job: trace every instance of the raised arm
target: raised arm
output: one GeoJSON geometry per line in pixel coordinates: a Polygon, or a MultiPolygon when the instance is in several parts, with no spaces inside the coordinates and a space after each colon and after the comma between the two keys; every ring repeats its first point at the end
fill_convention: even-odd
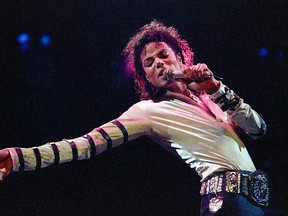
{"type": "Polygon", "coordinates": [[[230,116],[232,120],[245,134],[251,138],[256,139],[261,137],[265,134],[267,129],[266,124],[262,116],[252,109],[250,105],[244,102],[244,100],[234,93],[234,91],[228,88],[228,87],[221,83],[220,87],[216,93],[210,95],[210,98],[225,112],[230,116]]]}
{"type": "Polygon", "coordinates": [[[209,98],[221,108],[221,110],[230,116],[234,124],[240,129],[248,136],[254,139],[256,139],[262,136],[266,133],[266,125],[264,119],[256,111],[252,109],[250,105],[244,102],[244,100],[234,93],[234,91],[230,89],[220,81],[216,79],[206,64],[198,64],[190,67],[184,66],[183,65],[183,69],[186,75],[192,82],[187,85],[191,89],[206,92],[209,96],[209,98]],[[209,72],[210,79],[205,78],[204,75],[209,72]],[[201,82],[193,82],[196,80],[201,82]]]}

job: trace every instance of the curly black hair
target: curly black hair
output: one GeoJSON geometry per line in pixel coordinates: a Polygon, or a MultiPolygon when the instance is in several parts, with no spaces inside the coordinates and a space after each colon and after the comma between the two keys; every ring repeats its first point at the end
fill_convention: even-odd
{"type": "Polygon", "coordinates": [[[181,58],[185,65],[190,66],[193,64],[193,60],[194,54],[187,41],[182,39],[180,35],[177,30],[173,27],[169,27],[165,26],[162,22],[157,20],[153,20],[153,21],[145,25],[139,29],[133,37],[132,36],[124,49],[122,54],[126,57],[125,58],[126,69],[133,73],[135,84],[136,93],[140,93],[140,100],[151,99],[155,92],[155,88],[146,79],[144,70],[142,66],[140,56],[144,48],[148,43],[153,42],[164,42],[171,47],[175,54],[179,54],[181,58]]]}

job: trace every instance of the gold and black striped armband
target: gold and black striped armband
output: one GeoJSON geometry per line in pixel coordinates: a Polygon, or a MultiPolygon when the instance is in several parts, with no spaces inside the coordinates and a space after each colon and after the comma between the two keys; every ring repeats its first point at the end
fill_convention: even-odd
{"type": "Polygon", "coordinates": [[[51,145],[54,155],[54,161],[53,165],[58,165],[60,161],[59,151],[57,145],[54,143],[52,144],[51,145]]]}
{"type": "MultiPolygon", "coordinates": [[[[17,154],[19,162],[19,166],[18,170],[20,171],[24,171],[24,165],[25,167],[23,154],[21,148],[17,147],[16,146],[15,150],[17,154]]],[[[36,147],[34,147],[32,148],[35,156],[36,161],[35,170],[39,170],[41,168],[42,162],[42,161],[39,149],[36,147]]]]}
{"type": "Polygon", "coordinates": [[[77,161],[78,159],[78,150],[76,145],[74,141],[67,141],[66,139],[66,142],[70,145],[72,152],[72,161],[77,161]]]}
{"type": "Polygon", "coordinates": [[[24,161],[23,154],[21,148],[17,147],[16,146],[15,150],[17,154],[19,163],[19,166],[18,170],[20,171],[24,171],[24,161]]]}
{"type": "Polygon", "coordinates": [[[107,143],[107,150],[111,149],[112,147],[112,140],[111,138],[106,131],[101,128],[97,128],[97,130],[96,128],[97,132],[99,132],[106,141],[107,143]]]}
{"type": "Polygon", "coordinates": [[[33,150],[36,160],[36,164],[35,169],[37,170],[41,169],[41,166],[42,162],[40,152],[38,148],[36,147],[34,147],[33,150]]]}
{"type": "Polygon", "coordinates": [[[111,122],[116,125],[121,131],[123,135],[123,144],[128,142],[128,133],[126,129],[123,125],[124,124],[122,124],[117,120],[116,119],[113,121],[111,122]]]}
{"type": "MultiPolygon", "coordinates": [[[[112,140],[108,133],[103,129],[101,128],[96,128],[97,132],[99,132],[106,141],[107,143],[107,150],[111,149],[112,147],[112,140]]],[[[119,121],[115,119],[111,123],[115,124],[115,125],[119,128],[123,135],[123,143],[129,142],[128,141],[128,133],[126,129],[119,121]]]]}
{"type": "Polygon", "coordinates": [[[86,139],[87,139],[88,142],[90,146],[90,156],[91,154],[90,159],[91,159],[95,158],[96,154],[96,147],[94,142],[91,136],[87,134],[82,137],[86,139]]]}

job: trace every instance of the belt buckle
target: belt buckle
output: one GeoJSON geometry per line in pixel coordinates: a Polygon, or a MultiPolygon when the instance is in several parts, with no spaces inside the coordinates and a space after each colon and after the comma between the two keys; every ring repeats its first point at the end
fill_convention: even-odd
{"type": "Polygon", "coordinates": [[[233,193],[240,193],[240,188],[241,174],[239,172],[233,171],[229,171],[225,173],[226,175],[226,189],[225,187],[226,192],[233,193]]]}
{"type": "Polygon", "coordinates": [[[252,173],[251,173],[249,177],[250,177],[249,194],[250,198],[256,202],[258,204],[263,206],[267,206],[269,201],[269,191],[268,174],[264,172],[260,171],[256,171],[252,173]]]}

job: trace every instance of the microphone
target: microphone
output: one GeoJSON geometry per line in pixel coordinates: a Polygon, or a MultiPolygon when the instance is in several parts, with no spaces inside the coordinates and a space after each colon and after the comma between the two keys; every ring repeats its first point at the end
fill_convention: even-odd
{"type": "MultiPolygon", "coordinates": [[[[189,78],[185,76],[185,74],[181,71],[171,71],[167,70],[165,73],[165,79],[168,80],[172,80],[181,78],[184,79],[189,79],[189,78]]],[[[224,79],[221,77],[219,77],[215,75],[213,75],[213,73],[209,70],[210,71],[206,71],[203,75],[205,79],[205,80],[209,79],[214,76],[216,78],[220,80],[224,79]]]]}

